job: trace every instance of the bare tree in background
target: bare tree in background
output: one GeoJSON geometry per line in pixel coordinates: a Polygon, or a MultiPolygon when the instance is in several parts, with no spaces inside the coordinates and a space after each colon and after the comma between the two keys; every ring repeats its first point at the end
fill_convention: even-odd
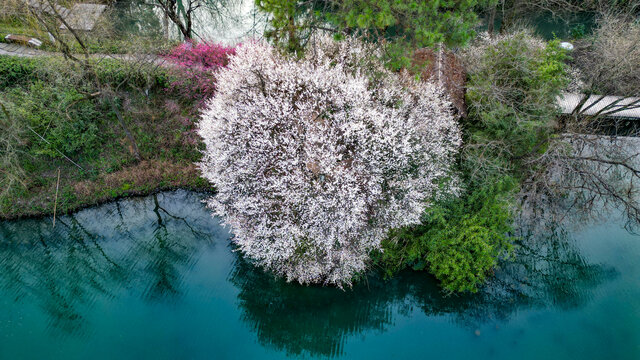
{"type": "Polygon", "coordinates": [[[606,14],[600,20],[598,26],[594,31],[593,39],[577,49],[573,55],[575,66],[580,69],[587,89],[590,91],[608,95],[633,96],[640,94],[640,24],[629,14],[620,14],[616,15],[606,14]]]}
{"type": "Polygon", "coordinates": [[[185,40],[193,40],[197,34],[194,31],[194,21],[198,12],[205,13],[215,21],[218,21],[224,17],[229,17],[230,13],[227,11],[232,5],[236,5],[240,1],[234,0],[153,0],[153,3],[157,5],[162,11],[166,19],[168,18],[177,28],[185,40]]]}

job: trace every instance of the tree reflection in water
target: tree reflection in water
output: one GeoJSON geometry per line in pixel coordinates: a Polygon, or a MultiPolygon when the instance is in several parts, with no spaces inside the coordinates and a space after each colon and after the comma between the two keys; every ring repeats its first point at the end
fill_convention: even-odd
{"type": "Polygon", "coordinates": [[[207,230],[213,221],[200,203],[201,198],[198,194],[182,192],[154,195],[144,199],[125,200],[60,218],[54,230],[48,220],[28,220],[13,222],[0,222],[0,291],[9,292],[16,301],[33,297],[48,316],[52,328],[66,334],[80,333],[85,323],[84,313],[89,312],[93,303],[99,298],[107,300],[131,291],[140,292],[139,296],[149,301],[176,301],[181,294],[182,280],[197,256],[197,249],[201,248],[203,243],[210,243],[212,237],[207,230]]]}
{"type": "MultiPolygon", "coordinates": [[[[192,300],[185,279],[197,273],[213,277],[226,276],[198,264],[199,257],[206,252],[216,252],[236,261],[230,270],[228,291],[237,291],[238,316],[255,332],[261,344],[291,354],[335,356],[343,353],[346,340],[371,332],[384,332],[392,328],[397,317],[422,312],[429,316],[443,316],[472,329],[484,323],[508,319],[518,310],[539,307],[577,308],[588,302],[596,286],[615,274],[611,269],[586,262],[566,232],[555,230],[546,237],[534,234],[524,234],[512,259],[504,263],[495,276],[479,294],[444,297],[436,282],[425,273],[408,271],[387,282],[374,274],[347,291],[324,287],[303,287],[278,280],[245,262],[238,253],[232,254],[228,248],[228,236],[200,201],[204,196],[184,191],[179,191],[138,199],[120,201],[60,218],[54,230],[49,219],[0,222],[0,294],[8,294],[17,302],[36,303],[47,317],[51,333],[84,337],[91,329],[92,310],[97,302],[110,303],[124,297],[136,297],[149,304],[183,304],[192,300]],[[211,247],[214,242],[221,242],[227,246],[211,247]]],[[[226,326],[212,322],[211,327],[226,326]]]]}
{"type": "Polygon", "coordinates": [[[512,260],[505,263],[480,293],[460,296],[445,296],[433,278],[423,272],[405,271],[393,279],[386,281],[374,275],[347,291],[323,287],[302,287],[276,279],[238,258],[230,279],[240,290],[238,297],[243,319],[255,330],[261,343],[286,352],[291,355],[316,355],[334,357],[342,354],[345,342],[349,337],[373,330],[384,331],[394,325],[395,314],[409,314],[418,308],[428,316],[447,316],[461,325],[472,329],[484,323],[507,319],[518,310],[535,307],[576,308],[588,301],[591,291],[605,279],[616,274],[611,269],[598,265],[588,264],[581,257],[575,246],[564,232],[557,232],[546,238],[525,238],[520,242],[512,260]]]}

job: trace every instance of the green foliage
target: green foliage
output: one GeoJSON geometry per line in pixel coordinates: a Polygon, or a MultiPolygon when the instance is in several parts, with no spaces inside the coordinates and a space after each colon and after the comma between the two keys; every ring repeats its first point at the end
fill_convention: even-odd
{"type": "Polygon", "coordinates": [[[440,44],[455,46],[464,45],[475,35],[474,28],[477,24],[478,18],[474,11],[475,7],[493,0],[476,0],[438,1],[352,0],[307,1],[291,0],[256,0],[257,7],[270,15],[271,29],[266,32],[267,37],[290,52],[299,52],[303,50],[304,40],[317,28],[330,28],[340,34],[361,35],[369,38],[375,42],[384,43],[388,51],[389,65],[396,69],[407,66],[414,48],[430,47],[440,44]]]}
{"type": "Polygon", "coordinates": [[[512,224],[511,196],[516,188],[516,182],[509,177],[495,180],[491,186],[476,188],[459,198],[450,198],[435,204],[427,209],[423,223],[416,227],[398,230],[383,242],[383,251],[375,255],[374,261],[390,276],[406,267],[416,270],[427,270],[442,282],[442,286],[449,292],[475,292],[495,267],[499,258],[508,254],[511,250],[511,241],[508,235],[512,224]]]}
{"type": "Polygon", "coordinates": [[[9,192],[15,188],[25,187],[24,179],[26,175],[24,170],[20,163],[19,152],[22,137],[25,129],[20,122],[10,115],[2,99],[0,101],[0,170],[0,200],[9,192]]]}
{"type": "Polygon", "coordinates": [[[6,98],[10,101],[8,108],[11,114],[43,137],[47,142],[42,141],[37,135],[30,133],[30,152],[35,155],[41,154],[56,157],[62,156],[55,150],[61,151],[68,156],[82,151],[88,156],[94,156],[97,152],[99,132],[98,134],[97,120],[100,115],[92,101],[83,101],[84,95],[80,94],[76,89],[68,87],[60,87],[40,81],[36,81],[26,88],[15,88],[5,94],[6,98]]]}
{"type": "Polygon", "coordinates": [[[300,52],[303,48],[301,42],[301,38],[306,27],[304,16],[308,9],[307,2],[292,0],[255,0],[256,6],[262,11],[271,14],[270,23],[272,29],[265,31],[265,36],[291,53],[300,52]]]}
{"type": "Polygon", "coordinates": [[[332,12],[327,15],[327,19],[339,30],[371,37],[375,41],[385,41],[390,68],[399,69],[408,67],[413,50],[425,47],[434,47],[439,44],[443,44],[447,46],[461,46],[467,44],[475,34],[474,28],[478,23],[478,17],[474,11],[479,5],[484,4],[487,0],[427,1],[360,0],[344,0],[333,2],[334,8],[332,12]]]}
{"type": "Polygon", "coordinates": [[[586,28],[584,24],[576,24],[576,25],[570,28],[570,34],[571,38],[576,39],[580,39],[585,37],[587,32],[586,28]]]}
{"type": "Polygon", "coordinates": [[[163,89],[167,87],[169,82],[169,76],[166,70],[160,67],[155,67],[151,68],[142,66],[132,66],[121,60],[109,59],[103,59],[96,63],[95,70],[101,82],[117,88],[121,90],[144,89],[163,89]]]}
{"type": "Polygon", "coordinates": [[[0,90],[5,88],[14,86],[25,83],[33,79],[35,75],[37,65],[37,61],[29,59],[27,60],[11,56],[0,56],[0,90]]]}
{"type": "Polygon", "coordinates": [[[446,199],[428,208],[421,226],[396,230],[383,244],[383,251],[375,256],[375,261],[388,276],[408,267],[418,270],[427,270],[440,280],[445,290],[452,292],[475,292],[492,272],[500,258],[510,253],[513,239],[509,235],[513,221],[514,197],[520,183],[531,171],[527,167],[527,158],[543,151],[553,131],[557,113],[555,98],[567,81],[564,68],[565,54],[556,40],[546,44],[533,38],[525,31],[485,43],[468,51],[467,67],[470,73],[467,89],[467,103],[469,107],[469,116],[463,123],[465,141],[460,161],[460,169],[466,192],[461,197],[446,199]]]}
{"type": "Polygon", "coordinates": [[[465,170],[473,175],[474,180],[505,175],[517,177],[522,174],[523,160],[535,152],[544,150],[550,135],[554,128],[557,112],[556,97],[567,83],[564,61],[567,55],[559,46],[559,41],[555,40],[545,44],[534,39],[526,31],[505,37],[480,49],[473,50],[482,54],[472,59],[467,90],[467,103],[469,107],[469,117],[464,124],[466,140],[465,153],[465,170]]]}
{"type": "Polygon", "coordinates": [[[107,59],[95,60],[94,67],[103,88],[98,88],[91,74],[81,66],[57,56],[33,59],[0,56],[0,103],[6,110],[0,108],[0,212],[0,218],[51,213],[53,207],[57,168],[61,168],[60,193],[58,197],[58,212],[62,213],[115,196],[183,186],[200,189],[210,189],[209,184],[198,176],[191,164],[200,158],[199,139],[194,131],[195,124],[189,119],[197,117],[196,110],[171,99],[165,91],[167,76],[164,67],[154,70],[154,66],[142,66],[138,63],[107,59]],[[108,100],[108,95],[112,99],[140,147],[143,161],[136,162],[128,142],[108,100]],[[82,170],[63,158],[60,152],[81,166],[82,170]],[[103,94],[105,88],[114,94],[103,94]]]}
{"type": "Polygon", "coordinates": [[[329,19],[341,29],[355,29],[359,31],[374,32],[386,39],[393,41],[405,41],[416,47],[432,46],[439,43],[443,43],[447,45],[456,45],[468,43],[474,33],[472,28],[476,25],[477,17],[473,10],[478,4],[477,0],[441,1],[344,0],[335,2],[335,11],[328,15],[329,19]]]}
{"type": "MultiPolygon", "coordinates": [[[[77,64],[63,62],[61,58],[25,58],[10,56],[0,56],[0,91],[7,88],[27,85],[37,80],[53,83],[63,83],[80,88],[84,88],[87,80],[79,76],[82,71],[77,64]]],[[[93,64],[98,77],[103,84],[109,85],[120,90],[145,89],[165,89],[169,82],[169,74],[164,68],[155,66],[141,66],[114,59],[101,59],[93,64]]]]}

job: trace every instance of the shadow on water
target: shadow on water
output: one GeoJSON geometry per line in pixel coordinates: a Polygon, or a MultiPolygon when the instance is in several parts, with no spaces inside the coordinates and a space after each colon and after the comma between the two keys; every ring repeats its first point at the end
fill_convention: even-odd
{"type": "Polygon", "coordinates": [[[444,296],[435,281],[426,274],[408,271],[387,282],[374,274],[347,291],[324,287],[304,287],[278,280],[251,265],[229,250],[228,234],[210,214],[201,202],[203,195],[178,191],[137,199],[124,200],[60,218],[54,230],[49,219],[16,221],[0,223],[0,295],[17,303],[33,303],[48,318],[48,331],[59,336],[91,336],[92,306],[98,301],[110,303],[124,297],[136,297],[146,304],[180,304],[190,297],[188,277],[197,270],[212,277],[226,277],[237,293],[238,316],[256,335],[261,344],[289,354],[336,356],[343,354],[346,341],[369,332],[383,333],[392,327],[399,316],[422,312],[428,316],[443,316],[456,323],[471,329],[485,323],[506,320],[519,310],[538,307],[577,308],[588,302],[594,289],[605,280],[617,274],[609,268],[586,262],[565,232],[558,231],[545,238],[524,237],[511,260],[503,265],[485,288],[477,294],[461,296],[444,296]],[[224,253],[233,265],[227,273],[219,273],[197,267],[200,257],[209,252],[224,253]]]}
{"type": "Polygon", "coordinates": [[[277,279],[257,269],[239,257],[229,279],[241,290],[238,297],[243,319],[256,332],[261,343],[292,355],[306,355],[335,357],[343,354],[345,342],[351,337],[370,331],[383,332],[394,325],[394,317],[401,315],[409,315],[418,309],[428,316],[444,316],[456,323],[471,330],[485,323],[508,320],[513,313],[529,308],[558,307],[562,309],[575,309],[588,302],[591,291],[606,279],[616,276],[614,269],[586,263],[566,233],[558,232],[545,239],[526,238],[520,241],[511,261],[505,262],[485,288],[477,293],[460,296],[445,296],[435,280],[424,272],[405,271],[391,280],[384,280],[374,274],[348,291],[324,287],[303,287],[277,279]]]}
{"type": "Polygon", "coordinates": [[[85,324],[85,313],[90,312],[92,303],[98,298],[110,299],[132,291],[149,302],[166,301],[178,301],[182,293],[182,279],[196,260],[197,249],[211,244],[212,237],[206,230],[210,216],[203,217],[201,213],[191,221],[173,214],[180,213],[188,217],[195,211],[202,211],[199,201],[201,197],[193,193],[180,192],[172,194],[151,196],[145,199],[125,200],[58,219],[54,230],[49,219],[20,221],[0,223],[0,290],[11,294],[15,301],[30,298],[36,301],[49,318],[49,324],[53,331],[65,334],[81,333],[85,324]]]}

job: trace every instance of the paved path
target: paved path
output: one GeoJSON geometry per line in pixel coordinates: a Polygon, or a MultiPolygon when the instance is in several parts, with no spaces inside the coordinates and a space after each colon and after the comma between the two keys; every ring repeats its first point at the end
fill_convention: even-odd
{"type": "Polygon", "coordinates": [[[28,57],[43,56],[52,55],[52,53],[37,49],[17,44],[0,43],[0,55],[8,55],[13,56],[28,57]]]}
{"type": "Polygon", "coordinates": [[[579,113],[585,115],[594,115],[599,114],[606,117],[620,117],[634,119],[640,119],[640,98],[630,97],[592,95],[585,100],[586,95],[580,94],[564,93],[556,99],[564,114],[572,114],[580,104],[584,102],[579,113]]]}
{"type": "MultiPolygon", "coordinates": [[[[30,57],[28,58],[43,56],[62,56],[62,53],[50,52],[17,44],[0,43],[0,55],[24,57],[30,57]]],[[[171,64],[161,57],[156,55],[144,54],[92,54],[89,56],[93,59],[102,59],[109,58],[119,60],[137,62],[146,62],[153,63],[157,65],[167,65],[171,64]]],[[[82,54],[75,54],[79,57],[82,58],[82,54]]]]}

